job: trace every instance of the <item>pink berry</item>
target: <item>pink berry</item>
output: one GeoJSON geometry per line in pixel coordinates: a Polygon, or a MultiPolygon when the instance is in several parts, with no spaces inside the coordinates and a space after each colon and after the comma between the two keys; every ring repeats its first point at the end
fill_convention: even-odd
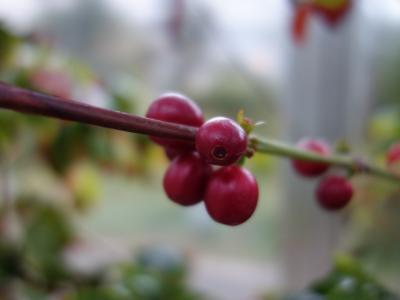
{"type": "Polygon", "coordinates": [[[233,226],[241,224],[248,220],[251,217],[255,210],[257,205],[259,192],[257,182],[254,176],[247,170],[238,166],[232,165],[234,166],[223,167],[212,174],[207,185],[204,201],[207,210],[210,216],[217,222],[227,225],[233,226]]]}
{"type": "MultiPolygon", "coordinates": [[[[163,121],[197,127],[201,126],[204,122],[203,114],[200,108],[190,99],[182,95],[174,93],[166,93],[154,100],[151,104],[147,112],[146,117],[163,121]]],[[[177,150],[190,150],[194,149],[194,144],[189,142],[181,141],[173,139],[156,137],[150,137],[154,142],[162,146],[169,148],[173,148],[177,150]]]]}
{"type": "MultiPolygon", "coordinates": [[[[329,164],[317,162],[308,161],[304,160],[292,160],[292,165],[295,171],[299,174],[306,177],[315,177],[320,175],[327,171],[329,167],[329,164]]],[[[323,141],[314,139],[302,139],[296,146],[300,149],[313,152],[322,155],[327,155],[331,152],[328,144],[323,141]]]]}
{"type": "Polygon", "coordinates": [[[222,117],[217,117],[209,120],[200,127],[196,135],[196,148],[202,158],[207,162],[211,164],[227,166],[235,162],[246,152],[248,140],[245,131],[236,123],[230,119],[222,117]]]}
{"type": "Polygon", "coordinates": [[[177,156],[171,163],[164,176],[163,183],[164,189],[168,197],[173,201],[178,204],[185,206],[193,205],[203,200],[203,198],[207,181],[212,172],[212,168],[199,158],[198,154],[189,152],[177,156]]]}
{"type": "Polygon", "coordinates": [[[399,162],[400,158],[400,143],[394,143],[389,149],[386,155],[386,162],[388,166],[391,166],[399,162]]]}
{"type": "Polygon", "coordinates": [[[316,190],[316,194],[317,200],[320,206],[328,210],[337,210],[341,209],[347,205],[350,201],[353,195],[353,188],[349,180],[341,176],[334,175],[330,175],[322,179],[318,185],[316,190]]]}
{"type": "Polygon", "coordinates": [[[71,95],[71,81],[69,77],[64,73],[57,71],[53,71],[44,69],[36,71],[31,75],[30,80],[33,87],[43,92],[56,96],[65,98],[69,98],[71,95]]]}

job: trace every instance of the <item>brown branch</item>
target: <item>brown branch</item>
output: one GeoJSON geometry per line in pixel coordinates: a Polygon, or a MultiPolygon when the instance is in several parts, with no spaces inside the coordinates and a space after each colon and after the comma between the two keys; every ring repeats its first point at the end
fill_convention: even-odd
{"type": "Polygon", "coordinates": [[[193,127],[165,122],[125,113],[96,107],[76,101],[65,99],[58,97],[46,95],[0,82],[0,107],[3,108],[25,113],[40,115],[71,121],[75,121],[92,125],[114,129],[136,133],[144,134],[161,137],[172,138],[190,141],[194,141],[197,129],[193,127]]]}

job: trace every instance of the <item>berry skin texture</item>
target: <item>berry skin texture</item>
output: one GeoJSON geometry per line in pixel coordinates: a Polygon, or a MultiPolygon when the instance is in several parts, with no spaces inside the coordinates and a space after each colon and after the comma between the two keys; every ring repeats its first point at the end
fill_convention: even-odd
{"type": "Polygon", "coordinates": [[[219,223],[227,225],[234,226],[241,224],[248,220],[254,212],[257,206],[259,191],[257,181],[250,171],[235,165],[231,166],[223,167],[212,174],[207,185],[204,201],[207,210],[212,219],[219,223]]]}
{"type": "Polygon", "coordinates": [[[169,160],[170,161],[171,161],[175,158],[180,154],[181,154],[181,151],[179,149],[171,148],[167,148],[169,147],[165,148],[164,147],[164,151],[166,156],[169,160]]]}
{"type": "MultiPolygon", "coordinates": [[[[146,117],[163,121],[185,125],[197,127],[201,126],[204,122],[203,114],[198,105],[188,98],[180,94],[174,93],[167,93],[160,96],[152,102],[146,114],[146,117]]],[[[165,147],[182,151],[195,149],[193,143],[172,139],[156,137],[149,137],[156,143],[165,147]]]]}
{"type": "MultiPolygon", "coordinates": [[[[297,173],[305,177],[316,177],[322,174],[328,170],[329,164],[324,163],[307,161],[301,160],[292,160],[292,166],[297,173]]],[[[322,155],[328,155],[331,151],[329,145],[323,141],[314,139],[302,139],[296,146],[300,149],[310,151],[322,155]]]]}
{"type": "Polygon", "coordinates": [[[245,131],[235,122],[230,119],[222,117],[215,117],[204,123],[198,130],[196,137],[196,148],[202,158],[208,163],[223,166],[229,165],[234,163],[246,152],[248,141],[245,131]]]}
{"type": "Polygon", "coordinates": [[[193,152],[189,152],[177,156],[171,163],[164,176],[163,183],[164,190],[169,198],[174,202],[183,206],[188,206],[196,204],[202,200],[203,200],[205,190],[208,179],[212,172],[212,168],[199,158],[198,154],[193,152]]]}
{"type": "Polygon", "coordinates": [[[350,201],[353,195],[353,188],[349,180],[341,176],[334,175],[330,175],[322,179],[318,185],[316,191],[316,196],[317,200],[321,207],[327,210],[332,211],[339,210],[345,207],[350,201]]]}
{"type": "Polygon", "coordinates": [[[400,143],[394,143],[389,149],[386,155],[386,162],[388,166],[392,166],[398,163],[399,163],[400,157],[400,143]]]}

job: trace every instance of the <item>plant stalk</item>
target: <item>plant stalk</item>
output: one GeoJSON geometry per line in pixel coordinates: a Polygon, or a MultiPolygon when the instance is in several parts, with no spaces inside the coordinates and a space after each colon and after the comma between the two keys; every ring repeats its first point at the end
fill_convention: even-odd
{"type": "Polygon", "coordinates": [[[250,147],[254,149],[257,152],[269,154],[286,157],[291,159],[295,159],[326,163],[335,166],[343,168],[353,173],[364,173],[395,181],[400,182],[400,175],[395,174],[375,165],[372,165],[365,161],[359,158],[355,158],[348,155],[337,155],[333,154],[329,155],[322,155],[312,152],[302,150],[290,145],[285,144],[281,142],[252,136],[250,139],[250,147]]]}
{"type": "Polygon", "coordinates": [[[20,88],[4,83],[0,82],[0,107],[20,112],[39,115],[88,124],[108,128],[160,137],[173,138],[189,141],[194,141],[195,136],[197,129],[193,127],[156,120],[107,109],[101,108],[75,101],[47,95],[20,88]]]}
{"type": "MultiPolygon", "coordinates": [[[[197,128],[183,125],[160,121],[130,114],[97,107],[75,101],[53,96],[46,95],[21,88],[5,83],[0,82],[0,108],[12,110],[24,113],[40,115],[60,119],[72,121],[113,129],[135,133],[144,134],[160,137],[171,138],[194,142],[197,128]]],[[[365,173],[395,181],[400,182],[400,175],[395,174],[377,166],[372,165],[360,159],[345,155],[330,155],[324,156],[311,152],[302,150],[292,146],[277,141],[251,136],[250,138],[249,149],[255,151],[289,158],[321,162],[340,167],[354,173],[365,173]]]]}

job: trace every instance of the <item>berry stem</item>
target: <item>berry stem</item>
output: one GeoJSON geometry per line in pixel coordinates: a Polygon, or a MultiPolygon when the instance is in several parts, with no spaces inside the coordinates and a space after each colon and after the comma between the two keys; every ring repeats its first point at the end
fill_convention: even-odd
{"type": "Polygon", "coordinates": [[[66,120],[79,122],[102,127],[143,134],[161,137],[173,138],[190,141],[194,141],[197,128],[187,126],[179,125],[120,112],[97,107],[71,100],[53,96],[46,95],[0,82],[0,107],[20,112],[46,116],[66,120]]]}
{"type": "Polygon", "coordinates": [[[309,151],[305,151],[278,141],[276,141],[269,139],[264,139],[253,136],[250,139],[250,147],[254,149],[257,152],[270,154],[296,159],[327,163],[336,166],[343,168],[355,173],[364,173],[373,175],[398,182],[400,181],[400,176],[386,170],[382,168],[368,163],[361,159],[352,157],[347,155],[322,155],[309,151]]]}
{"type": "MultiPolygon", "coordinates": [[[[8,109],[20,112],[39,115],[83,123],[96,126],[149,135],[168,138],[172,138],[194,142],[197,130],[195,127],[188,126],[165,122],[120,112],[97,107],[71,100],[53,96],[46,95],[0,82],[0,108],[8,109]]],[[[292,146],[276,141],[252,136],[250,139],[250,150],[295,159],[299,159],[319,162],[323,162],[343,168],[355,173],[364,173],[399,182],[400,176],[356,158],[346,155],[334,155],[324,156],[311,152],[302,150],[292,146]]]]}

